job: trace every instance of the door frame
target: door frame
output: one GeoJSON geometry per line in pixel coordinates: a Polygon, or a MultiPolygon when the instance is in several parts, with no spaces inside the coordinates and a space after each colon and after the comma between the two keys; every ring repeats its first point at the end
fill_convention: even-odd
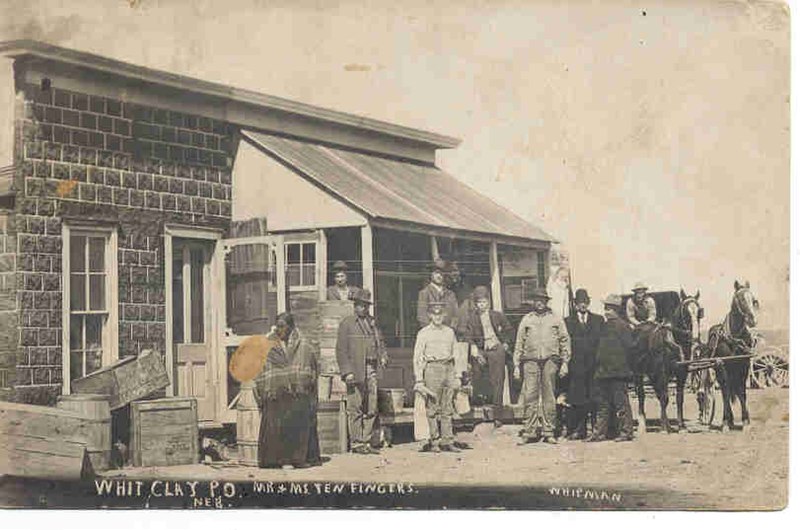
{"type": "Polygon", "coordinates": [[[172,253],[173,249],[173,238],[178,238],[211,241],[214,245],[209,266],[210,274],[210,281],[208,286],[210,310],[209,335],[208,339],[210,355],[208,362],[209,372],[208,384],[213,387],[208,389],[214,397],[214,420],[218,421],[223,418],[227,402],[227,365],[223,350],[222,338],[226,319],[226,302],[224,266],[223,229],[199,228],[187,226],[166,224],[164,228],[164,236],[165,320],[165,358],[169,379],[169,384],[166,390],[168,396],[175,396],[175,384],[174,379],[175,357],[173,345],[172,253]]]}

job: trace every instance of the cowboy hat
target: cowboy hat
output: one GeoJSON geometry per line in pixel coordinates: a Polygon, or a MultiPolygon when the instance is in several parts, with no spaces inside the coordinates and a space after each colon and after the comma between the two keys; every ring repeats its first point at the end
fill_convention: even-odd
{"type": "Polygon", "coordinates": [[[331,268],[332,270],[337,272],[342,271],[347,271],[348,267],[346,263],[342,260],[338,260],[333,263],[333,264],[331,268]]]}
{"type": "Polygon", "coordinates": [[[542,299],[549,300],[550,298],[545,288],[537,287],[532,290],[529,296],[529,298],[533,300],[538,299],[542,299]]]}
{"type": "Polygon", "coordinates": [[[428,268],[431,272],[436,271],[444,272],[448,271],[448,265],[446,261],[440,258],[438,258],[431,262],[428,266],[428,268]]]}
{"type": "Polygon", "coordinates": [[[603,302],[605,306],[609,306],[613,307],[618,308],[622,307],[622,296],[615,294],[609,294],[603,302]]]}
{"type": "Polygon", "coordinates": [[[645,283],[640,281],[635,284],[632,290],[634,292],[641,290],[647,291],[649,288],[645,283]]]}
{"type": "Polygon", "coordinates": [[[353,295],[352,300],[355,303],[373,304],[372,300],[371,293],[369,289],[360,289],[353,295]]]}

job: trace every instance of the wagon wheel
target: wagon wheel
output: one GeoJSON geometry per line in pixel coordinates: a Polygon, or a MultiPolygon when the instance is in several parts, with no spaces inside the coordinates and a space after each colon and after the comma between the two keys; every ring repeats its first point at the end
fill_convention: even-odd
{"type": "MultiPolygon", "coordinates": [[[[704,371],[700,370],[696,370],[689,372],[687,383],[687,390],[691,393],[697,394],[700,391],[703,379],[704,371]]],[[[703,351],[701,346],[696,344],[692,349],[691,360],[701,359],[703,351]]]]}
{"type": "Polygon", "coordinates": [[[779,347],[769,347],[751,360],[751,388],[788,387],[789,382],[789,378],[788,374],[789,366],[788,360],[779,347]]]}

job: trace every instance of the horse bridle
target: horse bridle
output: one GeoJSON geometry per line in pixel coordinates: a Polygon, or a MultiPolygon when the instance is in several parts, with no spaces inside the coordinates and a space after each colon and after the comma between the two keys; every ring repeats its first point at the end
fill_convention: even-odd
{"type": "MultiPolygon", "coordinates": [[[[698,307],[698,311],[700,308],[699,303],[695,297],[690,296],[681,301],[681,304],[675,309],[681,322],[686,318],[684,317],[688,304],[694,302],[698,307]]],[[[690,342],[690,346],[701,341],[692,337],[691,336],[692,330],[681,327],[677,325],[673,324],[672,328],[673,332],[677,332],[684,336],[688,336],[692,339],[690,342]]]]}

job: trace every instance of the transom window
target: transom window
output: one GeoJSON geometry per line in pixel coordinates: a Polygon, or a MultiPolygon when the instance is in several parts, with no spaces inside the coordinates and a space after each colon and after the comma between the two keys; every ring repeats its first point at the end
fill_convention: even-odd
{"type": "Polygon", "coordinates": [[[116,275],[111,272],[116,270],[116,233],[110,229],[71,228],[65,225],[63,234],[65,263],[64,272],[65,297],[69,299],[65,307],[65,338],[64,344],[68,351],[64,353],[65,374],[69,374],[69,379],[64,381],[66,387],[71,380],[90,374],[109,363],[116,357],[117,348],[116,339],[116,275]]]}

